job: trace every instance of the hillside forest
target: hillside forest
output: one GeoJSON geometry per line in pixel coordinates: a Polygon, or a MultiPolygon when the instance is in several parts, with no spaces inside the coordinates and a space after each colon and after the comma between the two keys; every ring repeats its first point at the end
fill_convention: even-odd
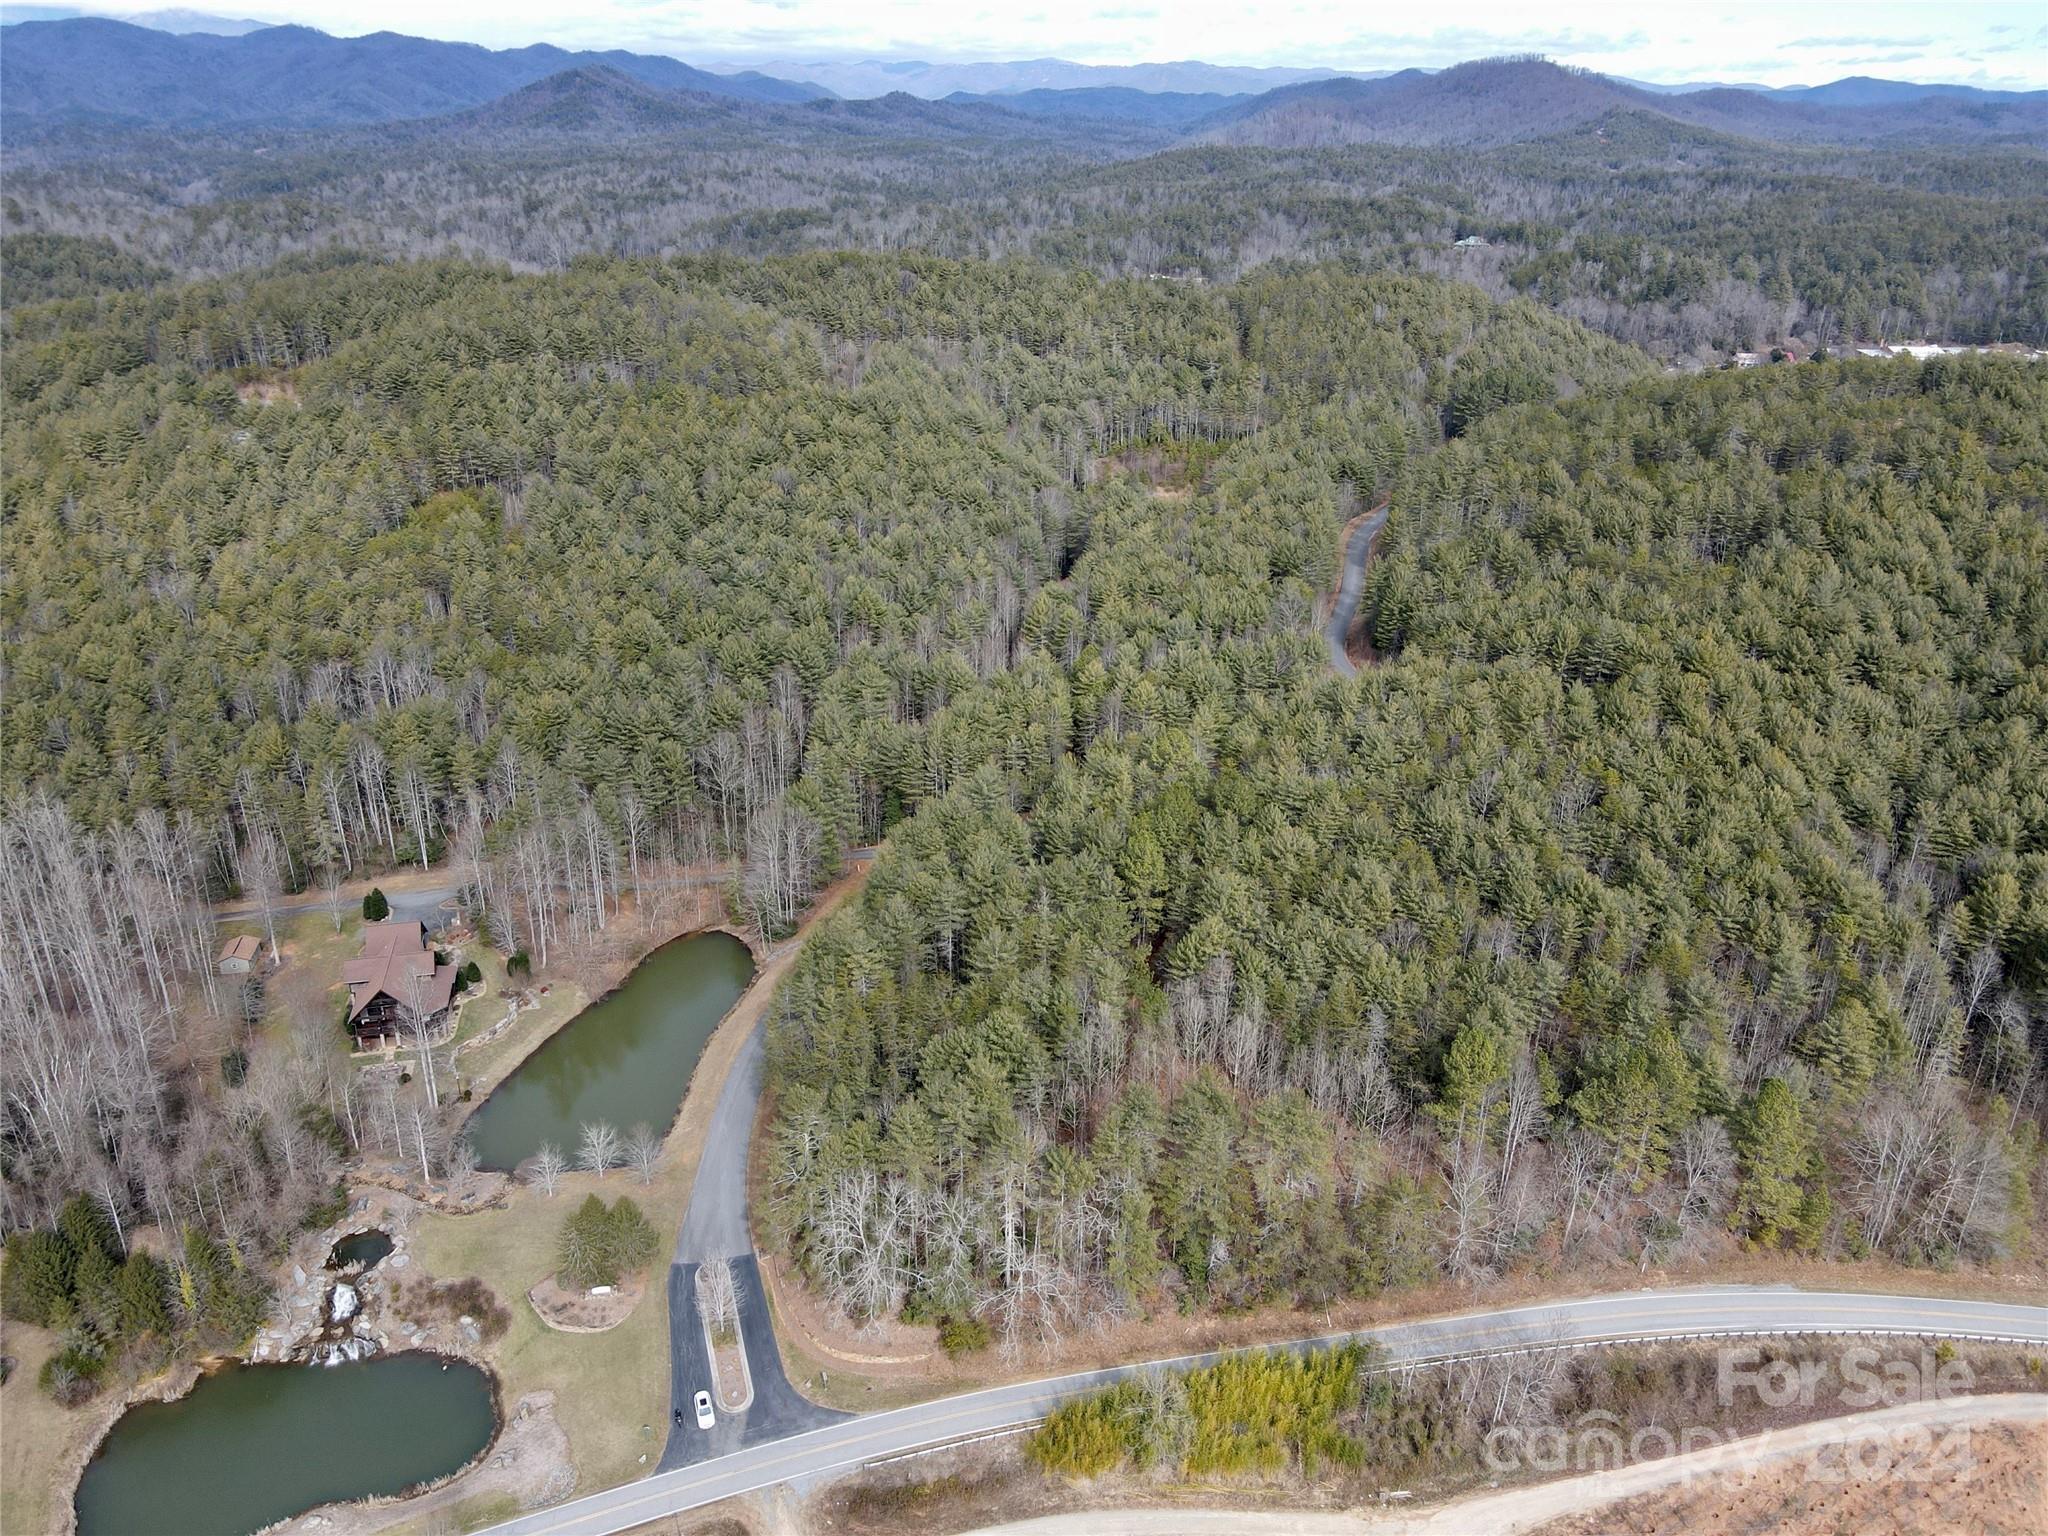
{"type": "Polygon", "coordinates": [[[701,75],[672,60],[633,56],[477,55],[411,38],[410,100],[390,82],[393,61],[302,29],[278,28],[205,48],[104,22],[9,28],[0,229],[12,303],[244,271],[346,248],[407,260],[464,257],[557,272],[583,256],[641,259],[850,250],[981,260],[1026,258],[1095,275],[1227,284],[1278,261],[1450,277],[1503,300],[1521,296],[1668,360],[1713,366],[1735,351],[1894,341],[2048,345],[2042,158],[2048,119],[2040,99],[1823,107],[1733,89],[1666,97],[1535,59],[1497,59],[1371,81],[1323,81],[1240,97],[1078,90],[944,99],[804,100],[804,85],[701,75]]]}
{"type": "MultiPolygon", "coordinates": [[[[1539,304],[1416,273],[1282,266],[1217,284],[1110,278],[1024,259],[725,255],[576,261],[557,273],[331,256],[191,285],[148,280],[6,312],[4,965],[0,967],[5,1222],[87,1234],[49,1255],[57,1292],[138,1221],[198,1236],[194,1273],[239,1274],[332,1200],[343,1160],[367,1148],[459,1167],[458,1115],[420,1092],[366,1103],[325,1009],[230,1069],[192,1048],[212,999],[205,901],[233,892],[257,903],[407,863],[451,868],[481,933],[544,966],[607,924],[653,862],[729,855],[736,915],[779,935],[854,845],[883,845],[862,893],[814,933],[771,1009],[766,1233],[852,1318],[978,1319],[1012,1345],[1139,1310],[1304,1302],[1557,1262],[1638,1267],[1749,1246],[1927,1265],[1997,1261],[2037,1223],[2048,1010],[2047,378],[2017,360],[1829,361],[1686,379],[1539,304]],[[1370,666],[1336,676],[1318,629],[1345,521],[1385,497],[1394,511],[1366,582],[1370,666]]],[[[128,1336],[59,1294],[85,1357],[128,1336]]]]}

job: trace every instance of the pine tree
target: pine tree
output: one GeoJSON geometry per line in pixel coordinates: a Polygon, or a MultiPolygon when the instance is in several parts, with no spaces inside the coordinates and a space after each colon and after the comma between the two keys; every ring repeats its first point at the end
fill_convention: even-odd
{"type": "Polygon", "coordinates": [[[1735,1135],[1740,1180],[1730,1225],[1756,1243],[1772,1246],[1786,1233],[1797,1229],[1809,1195],[1805,1183],[1813,1167],[1814,1141],[1809,1124],[1810,1110],[1782,1079],[1766,1079],[1736,1122],[1735,1135]]]}

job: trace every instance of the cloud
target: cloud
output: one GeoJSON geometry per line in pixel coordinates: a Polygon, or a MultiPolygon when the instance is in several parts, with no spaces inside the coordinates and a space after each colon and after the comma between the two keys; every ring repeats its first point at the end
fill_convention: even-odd
{"type": "Polygon", "coordinates": [[[1933,37],[1898,37],[1863,35],[1809,37],[1794,39],[1782,45],[1786,47],[1805,48],[1928,47],[1936,41],[1933,37]]]}

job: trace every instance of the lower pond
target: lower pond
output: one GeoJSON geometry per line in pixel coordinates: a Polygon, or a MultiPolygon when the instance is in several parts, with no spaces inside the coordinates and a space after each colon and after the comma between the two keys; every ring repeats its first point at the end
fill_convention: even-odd
{"type": "Polygon", "coordinates": [[[706,933],[669,943],[641,962],[620,988],[562,1027],[511,1074],[469,1119],[468,1130],[483,1168],[509,1170],[550,1142],[574,1163],[584,1124],[603,1122],[623,1138],[634,1124],[644,1123],[661,1133],[673,1120],[699,1056],[716,1026],[749,984],[755,967],[745,943],[725,933],[706,933]]]}
{"type": "Polygon", "coordinates": [[[426,1353],[404,1352],[328,1368],[273,1364],[236,1366],[202,1378],[190,1393],[174,1402],[139,1404],[120,1418],[89,1465],[76,1494],[79,1536],[133,1536],[144,1532],[242,1536],[323,1503],[394,1494],[456,1472],[488,1446],[496,1423],[491,1377],[472,1364],[426,1353]]]}

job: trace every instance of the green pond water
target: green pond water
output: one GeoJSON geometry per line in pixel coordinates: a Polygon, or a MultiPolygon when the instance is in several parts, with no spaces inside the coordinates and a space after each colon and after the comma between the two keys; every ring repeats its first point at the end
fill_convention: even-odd
{"type": "Polygon", "coordinates": [[[468,1120],[468,1128],[482,1167],[509,1170],[551,1141],[573,1163],[585,1123],[604,1122],[624,1137],[633,1125],[643,1122],[659,1132],[673,1120],[695,1065],[714,1028],[749,984],[755,968],[746,945],[728,934],[710,933],[679,940],[649,955],[618,990],[573,1019],[522,1063],[468,1120]]]}
{"type": "Polygon", "coordinates": [[[375,1266],[392,1252],[394,1245],[391,1235],[381,1230],[373,1229],[344,1236],[334,1245],[327,1265],[329,1269],[338,1270],[360,1265],[366,1269],[375,1266]]]}
{"type": "Polygon", "coordinates": [[[486,1447],[495,1429],[490,1377],[467,1363],[411,1351],[333,1367],[278,1365],[235,1366],[202,1379],[190,1394],[174,1402],[139,1404],[119,1420],[86,1470],[76,1496],[79,1536],[242,1536],[322,1503],[390,1494],[454,1473],[486,1447]]]}

